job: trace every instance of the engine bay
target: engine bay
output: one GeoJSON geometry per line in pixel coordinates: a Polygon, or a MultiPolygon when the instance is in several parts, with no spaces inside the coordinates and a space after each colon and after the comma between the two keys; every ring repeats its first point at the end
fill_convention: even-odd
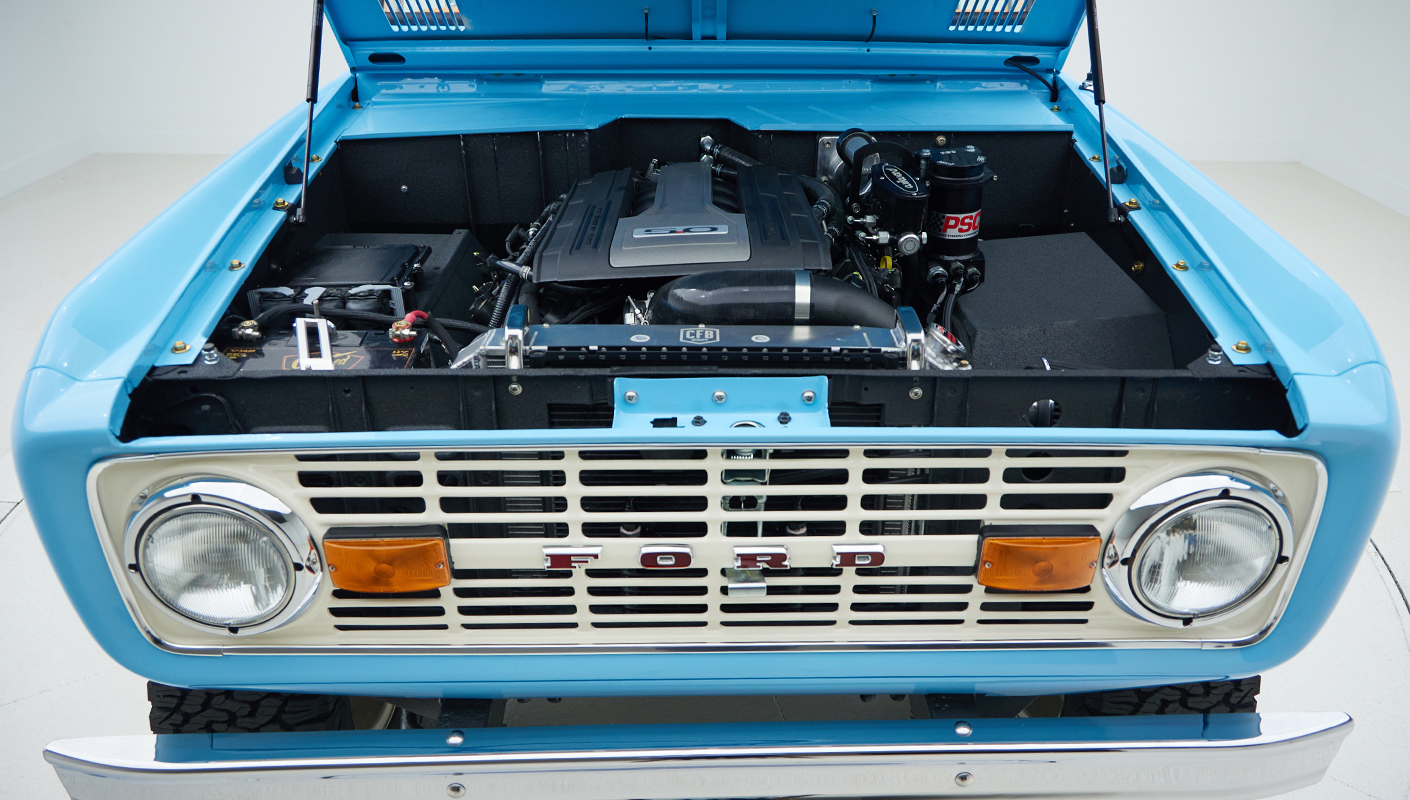
{"type": "MultiPolygon", "coordinates": [[[[1221,362],[1213,337],[1163,269],[1143,269],[1154,257],[1133,226],[1108,223],[1103,188],[1064,133],[807,132],[746,130],[726,121],[623,119],[599,129],[344,141],[311,183],[306,225],[286,224],[265,250],[192,367],[153,369],[145,389],[164,397],[163,381],[219,379],[222,396],[260,391],[234,388],[242,379],[347,374],[406,381],[405,388],[433,374],[495,377],[539,371],[584,394],[585,426],[602,426],[614,375],[828,374],[836,393],[852,387],[855,406],[878,407],[873,425],[911,418],[845,375],[986,376],[1009,381],[1062,374],[1102,397],[1080,423],[1069,402],[1065,424],[1108,424],[1129,406],[1127,379],[1141,375],[1204,393],[1209,378],[1271,379],[1270,371],[1221,362]]],[[[980,423],[986,416],[967,391],[962,410],[934,407],[913,424],[980,423]]],[[[166,425],[141,398],[129,420],[133,435],[166,425]]],[[[575,412],[554,416],[546,404],[516,424],[574,427],[575,412]]],[[[1031,397],[1018,405],[1013,424],[1058,424],[1058,413],[1037,413],[1031,397]]],[[[215,411],[231,430],[246,428],[229,402],[215,411]]],[[[1241,399],[1281,394],[1275,380],[1241,399]]],[[[284,421],[260,429],[333,429],[284,421]]],[[[473,426],[466,413],[432,426],[473,426]]],[[[1153,398],[1142,424],[1158,425],[1153,398]]]]}

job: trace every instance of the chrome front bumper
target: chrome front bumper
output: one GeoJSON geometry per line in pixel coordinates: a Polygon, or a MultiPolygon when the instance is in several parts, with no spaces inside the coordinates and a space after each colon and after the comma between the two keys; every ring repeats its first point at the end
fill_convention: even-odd
{"type": "Polygon", "coordinates": [[[1340,713],[977,720],[966,737],[954,721],[718,724],[487,729],[452,733],[426,730],[300,734],[200,734],[59,740],[44,752],[73,800],[295,800],[432,800],[449,796],[501,800],[594,800],[797,797],[832,798],[1015,797],[1261,798],[1310,785],[1320,780],[1352,726],[1349,716],[1340,713]]]}

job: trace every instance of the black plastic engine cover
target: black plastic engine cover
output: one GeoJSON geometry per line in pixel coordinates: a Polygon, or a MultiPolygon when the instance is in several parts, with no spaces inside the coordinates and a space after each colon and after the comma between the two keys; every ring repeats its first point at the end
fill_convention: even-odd
{"type": "Polygon", "coordinates": [[[983,248],[987,263],[986,283],[957,300],[955,327],[969,345],[973,367],[992,369],[1173,369],[1172,356],[1164,311],[1084,232],[984,241],[983,248]]]}
{"type": "MultiPolygon", "coordinates": [[[[666,278],[717,270],[831,270],[830,247],[795,174],[762,165],[738,169],[739,208],[748,230],[748,256],[740,260],[736,244],[731,255],[701,262],[636,264],[629,266],[613,266],[612,246],[619,227],[627,228],[626,236],[650,221],[651,215],[632,217],[633,174],[630,169],[601,173],[576,183],[533,264],[536,282],[580,282],[648,278],[666,278]]],[[[703,237],[682,231],[682,238],[690,237],[692,245],[698,245],[703,237]]],[[[715,224],[715,215],[702,215],[702,224],[715,224]]],[[[670,192],[658,190],[658,198],[671,197],[670,192]]],[[[674,213],[669,219],[678,224],[682,215],[674,213]]],[[[681,168],[704,167],[685,163],[681,168]]],[[[664,174],[678,165],[662,168],[664,174]]]]}

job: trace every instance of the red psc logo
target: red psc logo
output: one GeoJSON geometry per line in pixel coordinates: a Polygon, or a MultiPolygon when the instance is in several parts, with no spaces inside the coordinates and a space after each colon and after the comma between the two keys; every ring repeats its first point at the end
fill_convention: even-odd
{"type": "Polygon", "coordinates": [[[981,210],[977,210],[968,214],[945,214],[941,233],[943,238],[950,239],[962,239],[977,236],[980,225],[981,210]]]}

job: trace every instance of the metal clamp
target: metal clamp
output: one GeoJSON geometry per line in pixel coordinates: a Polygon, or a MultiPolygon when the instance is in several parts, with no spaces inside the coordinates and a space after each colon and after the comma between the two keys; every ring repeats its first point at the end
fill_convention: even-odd
{"type": "Polygon", "coordinates": [[[926,364],[924,348],[925,331],[917,314],[914,309],[908,306],[903,306],[897,309],[898,323],[898,337],[902,343],[907,370],[923,370],[926,364]]]}
{"type": "Polygon", "coordinates": [[[726,589],[726,594],[731,597],[746,597],[765,596],[767,592],[767,586],[761,569],[746,569],[726,568],[724,572],[728,582],[726,589]]]}
{"type": "Polygon", "coordinates": [[[317,370],[332,371],[334,367],[331,339],[332,325],[327,319],[321,318],[300,317],[293,322],[297,341],[298,361],[300,370],[317,370]],[[308,327],[316,328],[318,351],[316,356],[310,353],[308,327]]]}
{"type": "Polygon", "coordinates": [[[505,367],[509,369],[520,369],[524,367],[525,339],[528,329],[527,307],[523,305],[515,305],[510,308],[506,318],[504,337],[505,367]]]}

